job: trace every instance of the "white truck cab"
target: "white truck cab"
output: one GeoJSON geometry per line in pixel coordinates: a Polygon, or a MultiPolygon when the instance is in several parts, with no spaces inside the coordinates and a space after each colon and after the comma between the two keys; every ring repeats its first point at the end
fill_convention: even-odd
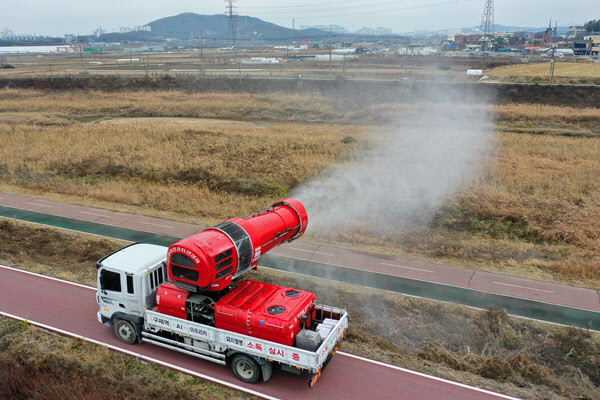
{"type": "Polygon", "coordinates": [[[152,310],[156,305],[156,292],[159,286],[165,282],[167,277],[166,264],[167,247],[142,243],[136,243],[109,255],[98,261],[97,303],[101,306],[98,315],[98,320],[105,325],[115,326],[115,332],[120,328],[121,337],[131,337],[133,343],[136,336],[134,329],[139,331],[145,310],[152,310]],[[125,323],[119,321],[129,322],[125,323]]]}

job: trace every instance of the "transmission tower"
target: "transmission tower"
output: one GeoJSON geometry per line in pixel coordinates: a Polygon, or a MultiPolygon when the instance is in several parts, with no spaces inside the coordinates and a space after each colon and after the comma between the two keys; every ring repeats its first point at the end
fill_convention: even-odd
{"type": "Polygon", "coordinates": [[[236,10],[238,8],[233,4],[238,0],[224,0],[227,4],[226,9],[226,15],[228,19],[228,37],[230,41],[233,48],[235,49],[236,45],[237,33],[237,16],[238,14],[236,10]]]}
{"type": "Polygon", "coordinates": [[[486,53],[486,49],[490,46],[494,36],[495,31],[494,16],[494,5],[493,0],[486,0],[482,18],[480,26],[480,31],[483,32],[482,43],[482,48],[484,57],[486,53]]]}

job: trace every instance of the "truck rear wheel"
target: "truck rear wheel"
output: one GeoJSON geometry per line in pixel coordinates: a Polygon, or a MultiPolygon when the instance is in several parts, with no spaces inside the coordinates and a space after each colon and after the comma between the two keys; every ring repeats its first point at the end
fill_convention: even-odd
{"type": "Polygon", "coordinates": [[[232,369],[237,378],[242,381],[246,383],[256,383],[260,377],[260,367],[256,361],[252,358],[246,355],[242,354],[237,354],[232,361],[232,369]]]}
{"type": "Polygon", "coordinates": [[[114,321],[114,330],[117,337],[121,342],[128,344],[134,344],[137,339],[136,331],[133,325],[128,321],[118,319],[114,321]]]}

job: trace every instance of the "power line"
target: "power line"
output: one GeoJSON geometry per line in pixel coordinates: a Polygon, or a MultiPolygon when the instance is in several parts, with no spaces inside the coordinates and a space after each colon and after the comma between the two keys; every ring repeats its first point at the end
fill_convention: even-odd
{"type": "MultiPolygon", "coordinates": [[[[329,18],[336,17],[349,16],[353,16],[371,14],[385,13],[397,11],[411,10],[413,9],[432,8],[447,5],[467,3],[473,0],[448,0],[440,2],[400,8],[392,8],[388,9],[371,11],[367,11],[352,13],[346,13],[325,15],[311,16],[302,16],[301,19],[329,18]]],[[[259,13],[262,14],[270,14],[268,13],[259,13]]],[[[316,10],[319,11],[324,11],[322,10],[316,10]]]]}
{"type": "MultiPolygon", "coordinates": [[[[304,4],[300,5],[274,6],[244,6],[244,8],[261,9],[270,8],[268,9],[277,8],[296,8],[301,7],[320,6],[324,5],[322,1],[321,3],[304,4]]],[[[352,0],[348,1],[342,1],[330,2],[326,3],[329,5],[336,4],[341,4],[354,3],[363,2],[366,0],[352,0]]]]}
{"type": "MultiPolygon", "coordinates": [[[[271,13],[280,13],[297,12],[301,13],[305,12],[328,11],[361,7],[367,7],[375,6],[392,4],[401,2],[412,1],[419,1],[417,0],[395,0],[391,1],[387,1],[383,2],[372,3],[361,5],[344,6],[331,8],[311,10],[287,11],[275,11],[271,13]]],[[[341,2],[325,3],[319,3],[307,4],[291,6],[270,6],[272,7],[260,6],[252,7],[246,6],[242,6],[243,9],[249,8],[250,9],[271,9],[294,8],[302,7],[303,8],[316,6],[318,7],[329,6],[335,4],[343,4],[363,2],[366,0],[354,0],[352,1],[341,2]]]]}

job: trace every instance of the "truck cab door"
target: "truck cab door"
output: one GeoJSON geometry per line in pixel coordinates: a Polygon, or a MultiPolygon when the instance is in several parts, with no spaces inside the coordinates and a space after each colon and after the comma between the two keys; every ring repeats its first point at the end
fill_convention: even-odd
{"type": "Polygon", "coordinates": [[[107,268],[102,268],[99,273],[99,302],[101,314],[110,319],[115,312],[125,312],[126,308],[125,307],[123,290],[125,279],[120,272],[114,271],[107,268]]]}
{"type": "Polygon", "coordinates": [[[125,273],[123,279],[125,280],[124,285],[125,290],[123,292],[123,296],[125,308],[125,313],[141,316],[143,311],[140,310],[140,305],[138,299],[138,293],[141,289],[139,284],[139,280],[135,277],[133,273],[125,273]]]}

